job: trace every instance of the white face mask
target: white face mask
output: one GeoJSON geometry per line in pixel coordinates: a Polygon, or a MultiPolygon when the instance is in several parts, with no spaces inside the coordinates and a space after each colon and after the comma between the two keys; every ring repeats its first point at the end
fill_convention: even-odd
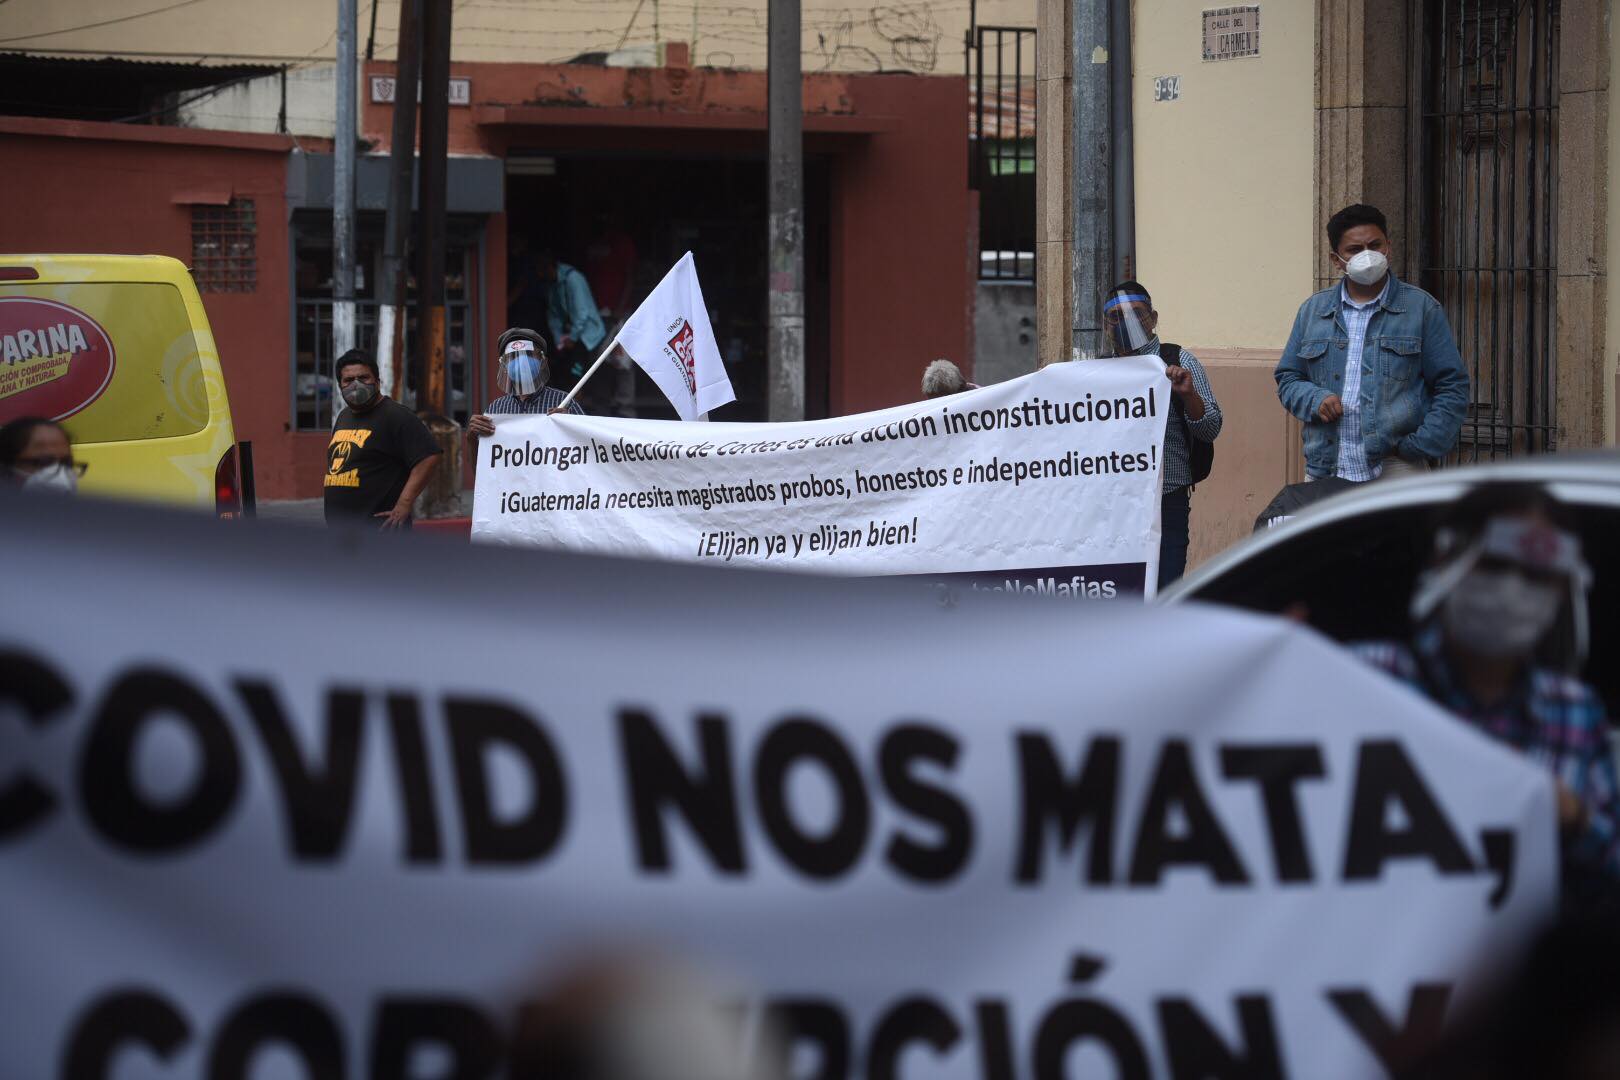
{"type": "Polygon", "coordinates": [[[1353,281],[1362,285],[1372,285],[1383,279],[1387,272],[1389,264],[1386,256],[1380,252],[1364,249],[1351,257],[1345,264],[1347,276],[1353,281]]]}
{"type": "Polygon", "coordinates": [[[33,491],[50,491],[68,494],[75,493],[77,485],[77,472],[66,463],[59,462],[37,470],[23,479],[22,489],[33,491]]]}
{"type": "Polygon", "coordinates": [[[1446,632],[1455,643],[1480,656],[1502,658],[1528,656],[1552,625],[1559,612],[1561,593],[1556,585],[1530,582],[1517,572],[1474,569],[1465,576],[1444,602],[1442,616],[1446,632]]]}

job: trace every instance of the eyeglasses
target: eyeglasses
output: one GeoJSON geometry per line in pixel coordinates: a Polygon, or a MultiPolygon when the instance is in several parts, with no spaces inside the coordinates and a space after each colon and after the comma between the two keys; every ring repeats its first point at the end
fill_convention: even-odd
{"type": "Polygon", "coordinates": [[[86,473],[89,463],[85,462],[77,462],[70,458],[42,457],[23,457],[16,460],[16,464],[20,466],[31,467],[36,470],[41,470],[58,465],[65,465],[74,471],[78,477],[82,478],[86,473]]]}

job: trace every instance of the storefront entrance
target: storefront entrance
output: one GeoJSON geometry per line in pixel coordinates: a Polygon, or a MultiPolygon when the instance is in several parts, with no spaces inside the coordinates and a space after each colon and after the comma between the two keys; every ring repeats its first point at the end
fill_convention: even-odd
{"type": "MultiPolygon", "coordinates": [[[[714,412],[714,420],[761,421],[766,419],[767,292],[766,165],[762,159],[744,157],[699,159],[607,153],[548,154],[514,151],[508,158],[507,189],[509,323],[544,331],[544,290],[527,279],[536,254],[544,250],[585,273],[610,334],[687,250],[693,252],[718,344],[739,400],[714,412]]],[[[825,160],[812,158],[805,163],[806,415],[812,419],[827,416],[830,299],[829,214],[830,171],[825,160]]],[[[599,407],[617,408],[641,417],[674,419],[675,413],[654,384],[637,369],[620,377],[616,395],[597,387],[599,407]]],[[[572,382],[559,371],[552,381],[566,389],[572,382]]],[[[606,367],[596,378],[612,382],[615,373],[606,367]]]]}

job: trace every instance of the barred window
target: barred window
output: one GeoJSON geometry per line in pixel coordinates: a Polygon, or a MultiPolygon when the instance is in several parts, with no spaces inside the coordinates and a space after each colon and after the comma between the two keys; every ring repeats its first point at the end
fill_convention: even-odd
{"type": "Polygon", "coordinates": [[[225,205],[197,205],[192,208],[192,274],[201,292],[253,292],[256,286],[256,216],[254,199],[235,198],[225,205]]]}

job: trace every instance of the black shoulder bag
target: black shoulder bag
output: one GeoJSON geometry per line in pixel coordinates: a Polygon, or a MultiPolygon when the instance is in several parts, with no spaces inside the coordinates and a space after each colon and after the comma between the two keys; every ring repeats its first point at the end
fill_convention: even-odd
{"type": "MultiPolygon", "coordinates": [[[[1191,484],[1196,484],[1208,478],[1212,470],[1214,451],[1213,444],[1193,437],[1183,404],[1179,397],[1172,393],[1172,407],[1181,424],[1188,455],[1191,484]]],[[[1181,345],[1169,343],[1160,343],[1160,358],[1168,366],[1180,366],[1181,345]]]]}

